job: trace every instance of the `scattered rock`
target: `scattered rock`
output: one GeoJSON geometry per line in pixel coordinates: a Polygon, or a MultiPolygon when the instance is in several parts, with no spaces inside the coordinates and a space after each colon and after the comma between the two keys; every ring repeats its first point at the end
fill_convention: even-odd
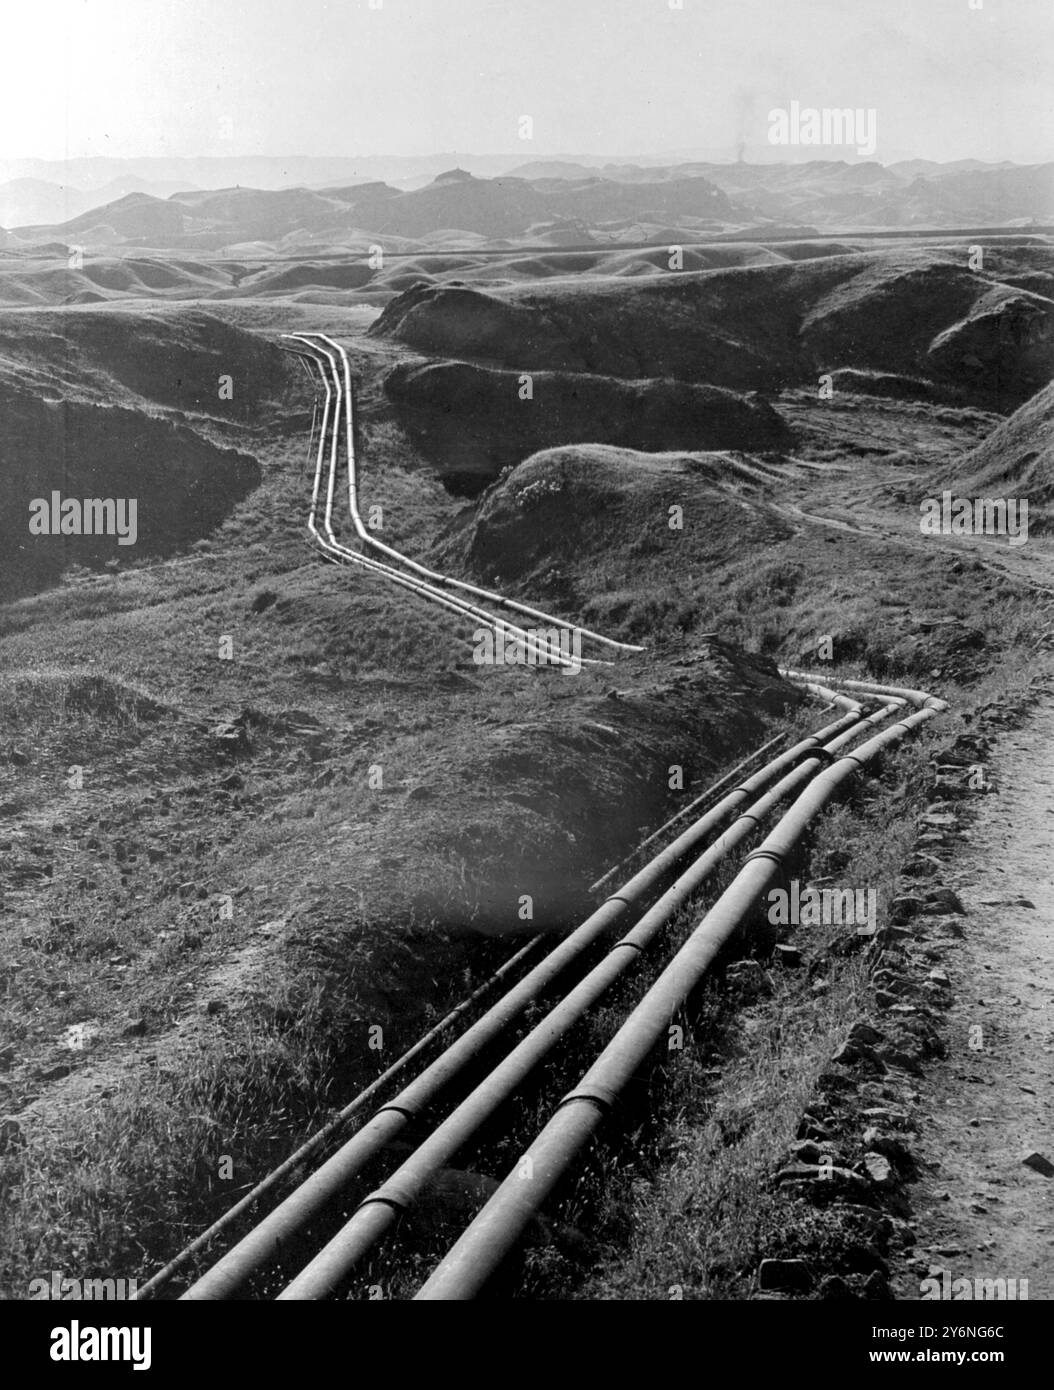
{"type": "Polygon", "coordinates": [[[944,863],[934,855],[925,853],[916,853],[906,862],[903,871],[905,877],[927,877],[944,869],[944,863]]]}
{"type": "Polygon", "coordinates": [[[928,914],[946,914],[951,913],[959,915],[966,915],[966,910],[957,894],[951,888],[944,887],[928,891],[925,895],[925,904],[924,911],[928,914]]]}
{"type": "Polygon", "coordinates": [[[797,1135],[798,1139],[806,1140],[821,1141],[827,1140],[830,1136],[830,1131],[822,1121],[811,1117],[805,1117],[799,1124],[797,1135]]]}
{"type": "Polygon", "coordinates": [[[866,1149],[882,1155],[894,1162],[900,1164],[910,1164],[910,1152],[902,1140],[892,1135],[883,1133],[878,1128],[871,1126],[865,1132],[862,1141],[866,1149]]]}
{"type": "Polygon", "coordinates": [[[837,1275],[828,1275],[823,1278],[817,1290],[817,1298],[824,1300],[842,1300],[853,1299],[854,1295],[845,1279],[837,1275]]]}
{"type": "Polygon", "coordinates": [[[836,1051],[831,1060],[836,1064],[846,1066],[862,1062],[879,1071],[884,1071],[884,1067],[880,1059],[873,1049],[865,1045],[851,1041],[847,1041],[836,1051]]]}
{"type": "Polygon", "coordinates": [[[745,960],[732,963],[726,970],[726,982],[742,999],[750,1001],[771,995],[773,988],[772,983],[758,962],[751,960],[745,960]]]}
{"type": "Polygon", "coordinates": [[[243,755],[251,751],[251,743],[246,728],[238,723],[226,722],[213,727],[210,732],[210,739],[216,751],[222,755],[231,757],[243,755]]]}
{"type": "Polygon", "coordinates": [[[1054,1176],[1054,1163],[1038,1152],[1032,1152],[1023,1159],[1022,1164],[1048,1178],[1054,1176]]]}
{"type": "Polygon", "coordinates": [[[38,1070],[37,1075],[38,1079],[45,1082],[49,1082],[63,1079],[71,1074],[71,1070],[70,1066],[63,1064],[58,1064],[50,1068],[38,1070]]]}
{"type": "Polygon", "coordinates": [[[886,1156],[877,1152],[869,1152],[864,1155],[863,1166],[869,1178],[879,1187],[891,1187],[894,1182],[894,1175],[892,1165],[886,1156]]]}
{"type": "Polygon", "coordinates": [[[886,1107],[873,1107],[862,1111],[863,1117],[875,1124],[880,1123],[895,1128],[908,1128],[909,1120],[905,1112],[886,1107]]]}
{"type": "Polygon", "coordinates": [[[0,1119],[0,1154],[8,1153],[25,1145],[25,1136],[20,1121],[11,1115],[0,1119]]]}
{"type": "Polygon", "coordinates": [[[789,1191],[816,1201],[846,1198],[859,1202],[866,1201],[871,1193],[872,1185],[868,1179],[859,1173],[838,1164],[824,1163],[817,1165],[794,1163],[779,1170],[775,1179],[777,1185],[783,1190],[789,1191]]]}
{"type": "Polygon", "coordinates": [[[858,1083],[851,1077],[841,1073],[829,1071],[824,1071],[817,1077],[817,1088],[824,1093],[835,1093],[855,1090],[858,1083]]]}
{"type": "Polygon", "coordinates": [[[854,1024],[849,1031],[848,1037],[850,1042],[867,1046],[873,1046],[884,1041],[884,1034],[867,1022],[862,1021],[854,1024]]]}
{"type": "Polygon", "coordinates": [[[768,1258],[761,1261],[758,1271],[758,1287],[763,1290],[792,1290],[798,1292],[808,1291],[812,1285],[812,1276],[811,1271],[805,1261],[798,1259],[776,1259],[768,1258]]]}
{"type": "Polygon", "coordinates": [[[817,1143],[810,1139],[795,1142],[791,1145],[790,1152],[794,1160],[798,1163],[812,1165],[818,1165],[822,1157],[822,1152],[817,1143]]]}
{"type": "Polygon", "coordinates": [[[923,899],[917,896],[909,895],[901,895],[894,898],[890,904],[889,912],[891,922],[895,924],[902,924],[919,914],[923,907],[923,899]]]}
{"type": "Polygon", "coordinates": [[[773,959],[778,962],[781,966],[791,968],[800,966],[802,962],[802,954],[798,948],[787,944],[779,944],[774,947],[773,954],[773,959]]]}
{"type": "Polygon", "coordinates": [[[253,595],[249,605],[251,613],[258,614],[265,611],[277,602],[278,596],[274,591],[263,589],[253,595]]]}

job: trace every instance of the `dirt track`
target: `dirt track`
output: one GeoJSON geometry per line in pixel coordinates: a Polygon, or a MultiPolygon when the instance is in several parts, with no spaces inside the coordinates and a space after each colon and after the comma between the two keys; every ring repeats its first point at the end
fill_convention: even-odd
{"type": "Polygon", "coordinates": [[[967,909],[963,939],[951,941],[940,962],[951,978],[957,1000],[948,1015],[946,1058],[932,1067],[918,1089],[928,1118],[916,1152],[924,1176],[914,1194],[918,1262],[897,1288],[899,1298],[920,1298],[918,1285],[932,1267],[947,1269],[952,1277],[1027,1279],[1029,1300],[1054,1298],[1054,1181],[1022,1163],[1034,1151],[1054,1162],[1054,863],[1051,853],[1054,807],[1054,703],[1048,699],[1028,726],[1002,737],[995,761],[996,794],[987,796],[950,877],[967,909]]]}

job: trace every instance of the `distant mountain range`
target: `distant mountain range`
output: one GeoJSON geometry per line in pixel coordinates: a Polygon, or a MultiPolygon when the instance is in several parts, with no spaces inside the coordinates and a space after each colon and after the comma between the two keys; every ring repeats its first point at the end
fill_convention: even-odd
{"type": "Polygon", "coordinates": [[[564,244],[590,241],[593,229],[607,229],[606,241],[624,224],[682,225],[696,231],[722,231],[740,220],[728,197],[709,180],[693,175],[632,184],[591,178],[580,183],[536,182],[518,178],[480,179],[459,168],[447,171],[421,189],[405,191],[380,181],[310,190],[304,187],[279,190],[240,188],[178,192],[164,200],[139,191],[61,222],[21,226],[13,234],[22,243],[63,242],[94,250],[128,246],[206,251],[280,245],[291,249],[358,244],[376,237],[416,245],[438,235],[508,243],[534,234],[564,244]]]}
{"type": "MultiPolygon", "coordinates": [[[[526,164],[501,177],[479,177],[463,167],[448,168],[421,187],[353,177],[316,186],[198,188],[127,173],[93,190],[81,190],[24,177],[0,185],[0,222],[12,235],[0,237],[6,248],[59,242],[98,252],[122,246],[248,255],[271,250],[334,250],[380,238],[389,249],[485,244],[614,244],[634,239],[658,242],[757,229],[759,235],[778,227],[824,231],[931,227],[1018,226],[1054,220],[1054,163],[1026,166],[966,160],[944,165],[916,159],[892,165],[826,160],[782,164],[690,162],[671,165],[605,164],[599,168],[561,159],[526,164]],[[23,221],[26,209],[45,210],[45,216],[23,221]]],[[[293,160],[316,174],[332,174],[338,166],[362,168],[369,161],[293,160]]],[[[157,173],[208,161],[157,161],[157,173]]]]}
{"type": "Polygon", "coordinates": [[[741,211],[765,218],[843,228],[1001,224],[1054,219],[1054,162],[1027,166],[966,160],[943,164],[918,159],[884,166],[876,162],[814,161],[784,164],[691,162],[664,167],[607,164],[596,170],[566,162],[538,162],[517,167],[510,174],[535,181],[571,183],[599,177],[624,182],[706,179],[725,192],[741,211]]]}
{"type": "Polygon", "coordinates": [[[0,183],[0,226],[7,227],[38,224],[60,224],[93,208],[103,206],[131,193],[147,193],[162,200],[175,193],[193,190],[193,183],[174,181],[154,181],[130,175],[124,175],[88,190],[68,184],[60,184],[37,178],[17,178],[0,183]]]}

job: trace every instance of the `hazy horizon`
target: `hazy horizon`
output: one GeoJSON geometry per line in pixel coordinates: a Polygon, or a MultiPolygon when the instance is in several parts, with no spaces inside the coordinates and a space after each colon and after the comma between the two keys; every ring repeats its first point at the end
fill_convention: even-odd
{"type": "Polygon", "coordinates": [[[1054,148],[1054,100],[1048,77],[1054,56],[1054,8],[1045,0],[929,0],[923,14],[914,0],[821,0],[687,0],[561,0],[371,0],[351,0],[339,7],[320,0],[42,0],[31,11],[8,15],[10,71],[0,98],[0,160],[268,158],[413,159],[460,152],[521,162],[572,157],[619,161],[716,157],[857,159],[853,148],[769,144],[769,112],[791,106],[874,111],[877,139],[872,159],[885,165],[907,159],[1045,162],[1054,148]]]}

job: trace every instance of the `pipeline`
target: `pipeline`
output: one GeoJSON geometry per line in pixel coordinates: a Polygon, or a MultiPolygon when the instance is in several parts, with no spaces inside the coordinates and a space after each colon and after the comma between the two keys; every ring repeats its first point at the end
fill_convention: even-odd
{"type": "Polygon", "coordinates": [[[324,334],[316,334],[339,353],[343,363],[346,433],[346,444],[349,460],[349,492],[355,494],[352,504],[352,518],[358,535],[363,542],[388,555],[427,578],[442,584],[447,584],[540,620],[568,629],[581,631],[583,635],[612,648],[640,653],[644,648],[612,639],[552,616],[491,591],[443,575],[429,569],[379,541],[364,527],[357,508],[357,482],[355,476],[353,429],[351,409],[352,396],[349,360],[345,348],[324,334]]]}
{"type": "MultiPolygon", "coordinates": [[[[444,593],[419,579],[413,578],[379,561],[348,549],[337,542],[332,529],[332,515],[338,444],[340,404],[344,400],[349,427],[349,495],[353,498],[358,492],[354,477],[350,430],[350,396],[342,396],[336,362],[329,350],[307,343],[324,357],[332,372],[337,395],[333,440],[324,524],[328,539],[328,547],[337,555],[351,559],[408,587],[447,608],[473,618],[483,623],[502,639],[507,631],[515,634],[524,647],[524,651],[553,664],[575,668],[576,663],[543,643],[525,629],[494,617],[481,608],[457,596],[444,593]]],[[[372,540],[364,528],[355,503],[351,508],[353,521],[359,535],[395,557],[400,553],[372,540]]],[[[610,663],[582,657],[581,665],[606,665],[610,663]]],[[[412,568],[426,574],[432,573],[412,562],[405,561],[412,568]]],[[[329,380],[324,378],[327,394],[329,390],[329,380]]],[[[570,624],[562,624],[566,629],[573,630],[570,624]]]]}
{"type": "Polygon", "coordinates": [[[633,851],[589,887],[589,893],[596,892],[637,857],[646,848],[680,821],[707,802],[734,779],[737,775],[766,753],[786,740],[788,735],[784,733],[776,736],[755,750],[704,792],[644,839],[633,851]]]}
{"type": "MultiPolygon", "coordinates": [[[[930,709],[938,713],[946,712],[949,707],[947,702],[922,690],[882,684],[874,682],[825,675],[821,678],[834,686],[896,701],[910,703],[920,709],[930,709]]],[[[804,683],[813,682],[819,679],[815,674],[782,668],[780,672],[785,678],[804,683]]]]}
{"type": "Polygon", "coordinates": [[[823,746],[819,755],[804,759],[761,799],[753,804],[694,862],[590,972],[548,1013],[382,1185],[362,1201],[352,1217],[295,1279],[279,1294],[279,1300],[320,1299],[336,1291],[352,1268],[418,1198],[428,1181],[451,1159],[506,1100],[620,976],[638,964],[644,951],[737,844],[756,830],[760,820],[801,783],[808,781],[829,756],[865,730],[889,717],[892,707],[886,706],[823,746]]]}
{"type": "MultiPolygon", "coordinates": [[[[599,891],[615,874],[629,864],[646,848],[682,819],[707,801],[730,780],[759,757],[786,739],[786,735],[782,733],[758,748],[709,789],[679,811],[665,823],[649,835],[628,855],[589,887],[589,892],[599,891]]],[[[828,705],[850,712],[858,712],[862,707],[860,703],[812,680],[802,681],[805,689],[811,694],[827,701],[828,705]]],[[[790,679],[798,674],[779,667],[779,673],[782,677],[790,679]]]]}
{"type": "MultiPolygon", "coordinates": [[[[318,364],[320,353],[333,371],[338,390],[334,421],[324,523],[328,539],[319,534],[316,521],[325,447],[325,434],[332,395],[328,376],[321,374],[326,396],[311,507],[307,523],[309,531],[323,551],[339,562],[350,562],[387,578],[392,582],[453,612],[474,618],[502,637],[507,632],[515,633],[526,652],[553,664],[576,669],[577,663],[565,657],[521,628],[500,620],[462,599],[439,590],[384,563],[343,546],[337,541],[332,529],[332,514],[335,486],[341,398],[335,360],[326,349],[317,347],[301,335],[288,335],[305,341],[312,352],[302,353],[295,349],[284,349],[318,364]]],[[[582,664],[611,664],[582,657],[582,664]]]]}
{"type": "MultiPolygon", "coordinates": [[[[525,1199],[517,1172],[501,1185],[417,1296],[423,1299],[473,1297],[507,1253],[703,975],[723,942],[737,929],[837,786],[884,748],[948,706],[921,691],[787,670],[780,672],[845,712],[834,722],[773,759],[723,797],[611,895],[541,961],[181,1296],[188,1301],[230,1298],[253,1276],[279,1259],[288,1241],[414,1120],[572,964],[635,907],[644,914],[453,1110],[382,1186],[365,1198],[340,1230],[278,1296],[280,1300],[320,1298],[338,1289],[352,1267],[413,1203],[429,1179],[453,1156],[609,988],[639,961],[643,952],[732,850],[787,796],[809,783],[690,936],[529,1150],[532,1165],[540,1152],[546,1183],[532,1183],[525,1199]],[[917,710],[832,763],[833,754],[910,703],[917,710]],[[662,892],[669,875],[736,810],[739,816],[662,892]],[[849,691],[883,701],[880,709],[866,717],[849,691]]],[[[326,392],[308,529],[327,556],[363,567],[459,614],[532,640],[529,633],[428,582],[449,585],[622,650],[640,651],[474,586],[436,574],[370,536],[358,512],[349,361],[342,347],[323,334],[292,335],[304,348],[288,348],[317,367],[326,392]],[[332,528],[342,402],[347,435],[349,510],[359,540],[413,571],[412,576],[340,544],[332,528]],[[328,486],[320,535],[317,523],[330,414],[328,486]],[[342,358],[344,387],[331,348],[342,358]]],[[[176,1260],[181,1263],[335,1131],[327,1126],[176,1260]]],[[[634,856],[709,798],[785,736],[770,741],[645,840],[634,856]]],[[[624,866],[618,864],[593,887],[600,888],[624,866]]],[[[373,1087],[351,1103],[360,1109],[373,1087]]],[[[157,1287],[169,1266],[144,1291],[157,1287]]]]}
{"type": "MultiPolygon", "coordinates": [[[[323,358],[332,373],[337,396],[326,520],[329,546],[308,523],[320,545],[392,578],[401,577],[404,587],[409,587],[408,577],[380,562],[340,546],[333,535],[330,523],[332,507],[341,403],[344,405],[349,484],[349,508],[356,534],[364,544],[391,557],[416,574],[439,584],[461,589],[539,619],[550,626],[580,634],[604,645],[629,652],[641,652],[643,648],[620,642],[479,587],[443,575],[429,569],[376,539],[363,524],[358,509],[349,363],[343,348],[325,335],[290,334],[285,337],[302,343],[311,351],[307,358],[320,367],[323,358]],[[340,353],[343,361],[345,383],[342,387],[336,360],[327,348],[310,340],[317,337],[340,353]]],[[[537,638],[513,624],[497,620],[480,608],[448,594],[442,595],[430,585],[417,580],[417,591],[450,608],[473,616],[498,633],[512,632],[525,644],[526,650],[542,654],[555,664],[576,665],[553,654],[549,647],[539,647],[537,638]]],[[[330,398],[329,375],[320,371],[327,394],[327,406],[330,398]]],[[[584,664],[594,664],[591,659],[583,659],[584,664]]]]}
{"type": "Polygon", "coordinates": [[[418,1115],[558,977],[593,943],[614,928],[631,908],[659,889],[670,872],[715,828],[769,782],[819,746],[858,722],[854,714],[847,714],[799,742],[760,769],[672,841],[591,914],[395,1098],[384,1106],[348,1141],[181,1296],[185,1300],[225,1299],[234,1296],[253,1274],[277,1261],[290,1237],[315,1215],[418,1115]]]}
{"type": "Polygon", "coordinates": [[[525,1155],[451,1249],[415,1297],[421,1301],[466,1300],[475,1296],[512,1250],[523,1231],[592,1136],[707,971],[721,947],[746,920],[762,894],[776,878],[807,827],[845,779],[857,772],[881,751],[945,709],[945,702],[921,692],[896,691],[897,698],[907,698],[922,706],[819,773],[759,847],[749,855],[738,875],[722,894],[576,1087],[563,1101],[525,1155]]]}
{"type": "MultiPolygon", "coordinates": [[[[825,700],[836,708],[848,709],[859,708],[858,704],[848,696],[839,693],[827,686],[807,677],[802,673],[778,667],[780,676],[788,680],[795,680],[801,683],[808,692],[817,698],[825,700]]],[[[906,702],[902,699],[886,696],[887,702],[899,706],[906,702]]]]}
{"type": "Polygon", "coordinates": [[[389,1082],[402,1071],[433,1042],[451,1029],[455,1023],[541,945],[543,938],[538,936],[531,939],[429,1030],[314,1134],[173,1258],[167,1265],[137,1290],[132,1301],[145,1301],[161,1289],[201,1250],[226,1229],[336,1134],[389,1082]]]}

